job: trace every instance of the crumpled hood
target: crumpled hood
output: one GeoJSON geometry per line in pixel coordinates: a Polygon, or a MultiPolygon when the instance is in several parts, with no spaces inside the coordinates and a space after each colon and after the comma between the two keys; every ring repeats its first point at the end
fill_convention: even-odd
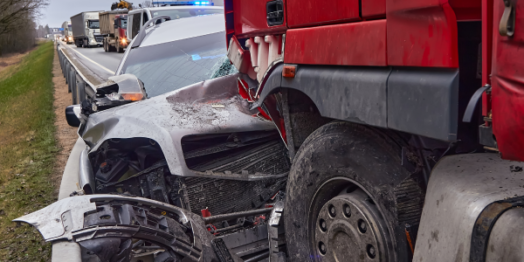
{"type": "Polygon", "coordinates": [[[181,138],[187,135],[225,133],[276,129],[272,123],[255,116],[258,111],[251,111],[247,102],[238,95],[237,79],[240,75],[232,75],[202,82],[146,100],[117,107],[90,115],[82,134],[82,138],[92,147],[90,152],[96,151],[102,142],[108,139],[118,138],[122,139],[133,138],[148,138],[157,142],[163,150],[171,173],[184,176],[193,175],[192,171],[187,168],[181,148],[181,138]]]}

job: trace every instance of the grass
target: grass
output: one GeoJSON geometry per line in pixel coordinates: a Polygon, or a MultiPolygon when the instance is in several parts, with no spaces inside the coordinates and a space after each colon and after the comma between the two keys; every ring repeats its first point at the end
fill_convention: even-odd
{"type": "Polygon", "coordinates": [[[51,256],[51,247],[49,243],[43,242],[41,235],[29,225],[16,225],[11,220],[42,208],[56,201],[55,184],[52,180],[53,168],[55,156],[58,151],[54,135],[55,131],[54,123],[52,70],[54,53],[52,41],[41,44],[24,58],[21,62],[0,76],[0,261],[49,261],[51,256]]]}

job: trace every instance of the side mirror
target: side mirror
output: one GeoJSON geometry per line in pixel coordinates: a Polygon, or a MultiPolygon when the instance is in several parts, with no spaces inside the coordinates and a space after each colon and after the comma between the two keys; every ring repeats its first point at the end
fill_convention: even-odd
{"type": "Polygon", "coordinates": [[[80,105],[73,105],[66,107],[65,111],[66,119],[69,125],[73,127],[79,127],[81,122],[80,121],[80,117],[81,109],[80,105]]]}
{"type": "Polygon", "coordinates": [[[118,21],[115,21],[114,25],[114,29],[118,29],[118,21]]]}

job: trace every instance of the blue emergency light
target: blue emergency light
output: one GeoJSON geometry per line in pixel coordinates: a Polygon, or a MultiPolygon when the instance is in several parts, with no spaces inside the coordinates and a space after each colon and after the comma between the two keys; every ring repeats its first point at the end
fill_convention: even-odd
{"type": "Polygon", "coordinates": [[[212,6],[215,4],[209,1],[175,1],[177,2],[169,1],[154,1],[153,4],[154,5],[170,6],[185,5],[207,6],[212,6]]]}

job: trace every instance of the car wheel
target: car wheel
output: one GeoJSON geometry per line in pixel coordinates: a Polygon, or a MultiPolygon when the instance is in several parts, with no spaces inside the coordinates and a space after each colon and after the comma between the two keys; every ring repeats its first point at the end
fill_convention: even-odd
{"type": "Polygon", "coordinates": [[[381,131],[345,122],[333,122],[319,128],[308,137],[299,150],[292,165],[287,185],[287,194],[284,212],[284,221],[288,254],[291,261],[393,261],[402,262],[411,261],[411,249],[405,232],[407,227],[418,227],[423,201],[423,192],[415,176],[401,166],[400,153],[402,143],[387,138],[381,131]]]}

